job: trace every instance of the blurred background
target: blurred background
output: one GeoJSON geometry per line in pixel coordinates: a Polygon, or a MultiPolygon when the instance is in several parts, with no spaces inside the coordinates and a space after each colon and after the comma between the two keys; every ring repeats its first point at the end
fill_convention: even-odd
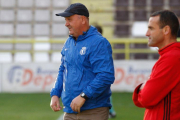
{"type": "Polygon", "coordinates": [[[55,113],[49,108],[50,97],[49,93],[52,87],[57,75],[61,57],[60,53],[64,43],[68,36],[68,29],[64,26],[65,22],[64,18],[55,16],[55,14],[64,11],[70,4],[79,2],[85,4],[90,13],[90,24],[94,26],[101,26],[103,31],[102,35],[108,39],[111,44],[113,51],[113,56],[115,68],[115,81],[112,87],[112,96],[113,104],[116,114],[116,118],[112,118],[115,120],[139,120],[143,119],[144,109],[142,109],[135,107],[132,101],[132,92],[137,85],[147,80],[155,62],[159,57],[157,48],[149,48],[147,45],[147,37],[145,36],[147,29],[148,20],[151,13],[155,11],[167,9],[175,12],[177,16],[180,16],[180,0],[0,0],[0,120],[54,120],[61,119],[62,112],[55,113]]]}

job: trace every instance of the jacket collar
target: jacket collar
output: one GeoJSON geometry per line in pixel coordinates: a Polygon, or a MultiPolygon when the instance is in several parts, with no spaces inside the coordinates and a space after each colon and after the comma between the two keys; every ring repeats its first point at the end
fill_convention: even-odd
{"type": "Polygon", "coordinates": [[[178,42],[175,42],[171,43],[159,50],[158,51],[161,57],[164,53],[165,53],[171,50],[172,49],[176,48],[176,47],[180,48],[180,43],[178,42]]]}

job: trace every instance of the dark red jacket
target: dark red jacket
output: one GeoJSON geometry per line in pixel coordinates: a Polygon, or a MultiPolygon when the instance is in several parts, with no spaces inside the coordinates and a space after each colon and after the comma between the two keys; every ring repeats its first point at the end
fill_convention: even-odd
{"type": "Polygon", "coordinates": [[[152,70],[152,72],[149,79],[146,83],[142,90],[139,91],[139,87],[140,88],[142,84],[138,85],[135,89],[133,95],[133,99],[134,103],[136,106],[146,108],[144,118],[144,120],[180,120],[180,43],[176,42],[175,42],[159,50],[160,57],[159,59],[155,64],[152,70]]]}

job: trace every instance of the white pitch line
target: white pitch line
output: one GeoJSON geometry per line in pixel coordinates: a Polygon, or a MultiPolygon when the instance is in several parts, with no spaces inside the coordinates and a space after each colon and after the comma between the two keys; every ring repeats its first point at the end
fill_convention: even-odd
{"type": "Polygon", "coordinates": [[[61,114],[59,118],[56,120],[63,120],[63,118],[64,114],[61,114]]]}

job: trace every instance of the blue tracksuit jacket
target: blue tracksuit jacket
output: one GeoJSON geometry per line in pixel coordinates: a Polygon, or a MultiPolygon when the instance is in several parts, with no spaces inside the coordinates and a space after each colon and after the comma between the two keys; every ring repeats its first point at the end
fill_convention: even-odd
{"type": "Polygon", "coordinates": [[[114,68],[112,56],[112,51],[110,43],[99,33],[95,27],[90,26],[89,30],[82,35],[79,36],[77,40],[76,40],[71,36],[68,38],[61,52],[62,56],[61,63],[59,70],[59,73],[56,80],[55,84],[50,93],[51,97],[54,95],[61,97],[64,107],[64,112],[71,113],[76,113],[71,109],[70,105],[72,100],[76,97],[82,92],[84,92],[88,96],[88,100],[86,100],[85,104],[82,106],[81,111],[101,107],[111,107],[110,100],[111,92],[110,87],[114,80],[114,68]]]}

